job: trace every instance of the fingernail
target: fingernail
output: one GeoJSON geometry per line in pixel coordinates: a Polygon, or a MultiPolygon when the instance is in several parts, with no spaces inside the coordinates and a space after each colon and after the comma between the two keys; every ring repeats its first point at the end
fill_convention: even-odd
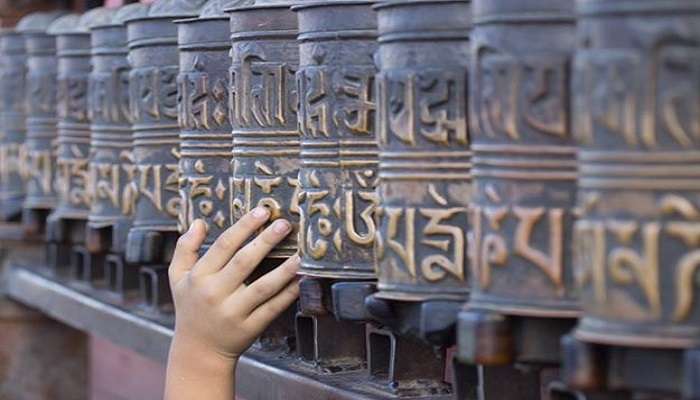
{"type": "Polygon", "coordinates": [[[261,219],[265,219],[267,218],[269,214],[268,210],[264,207],[260,206],[261,207],[257,207],[252,211],[252,215],[256,218],[261,219]]]}
{"type": "Polygon", "coordinates": [[[195,227],[199,220],[194,220],[190,225],[186,232],[187,233],[191,232],[195,230],[195,227]]]}
{"type": "Polygon", "coordinates": [[[289,223],[285,220],[278,220],[274,222],[272,227],[274,232],[278,233],[279,234],[283,234],[287,233],[290,229],[291,227],[289,223]]]}

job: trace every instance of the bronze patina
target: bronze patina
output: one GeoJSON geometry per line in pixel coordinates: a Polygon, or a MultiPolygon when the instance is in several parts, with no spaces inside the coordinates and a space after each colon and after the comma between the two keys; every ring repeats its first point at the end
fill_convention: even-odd
{"type": "Polygon", "coordinates": [[[229,85],[229,100],[233,139],[233,167],[230,192],[232,196],[231,211],[233,224],[244,214],[257,206],[267,207],[271,213],[271,220],[283,217],[294,224],[294,232],[271,252],[269,258],[285,258],[297,252],[297,230],[299,215],[299,191],[298,180],[299,158],[299,130],[296,113],[297,103],[297,92],[295,77],[299,62],[298,48],[296,44],[297,26],[296,16],[285,3],[242,6],[226,10],[230,17],[231,61],[229,85]]]}
{"type": "Polygon", "coordinates": [[[24,161],[23,172],[25,184],[25,199],[23,205],[22,223],[26,232],[32,234],[43,233],[48,215],[57,204],[57,196],[54,185],[55,164],[56,126],[57,122],[56,113],[57,65],[55,37],[47,33],[48,26],[57,18],[63,14],[59,12],[31,14],[23,19],[16,28],[24,37],[27,56],[26,85],[26,139],[24,145],[24,161]]]}
{"type": "Polygon", "coordinates": [[[26,80],[27,60],[24,35],[16,29],[4,28],[0,31],[0,221],[20,221],[25,193],[24,183],[22,177],[24,171],[22,167],[25,155],[26,119],[26,80]]]}
{"type": "Polygon", "coordinates": [[[56,20],[49,29],[49,33],[55,36],[58,62],[57,67],[57,114],[58,120],[55,187],[58,193],[58,203],[48,219],[47,226],[47,239],[49,243],[49,262],[56,268],[67,264],[71,266],[71,274],[74,278],[89,281],[100,279],[102,275],[101,260],[91,257],[84,247],[85,239],[85,230],[91,203],[89,171],[88,167],[90,147],[90,125],[88,109],[88,80],[91,69],[89,28],[94,24],[103,24],[111,18],[112,11],[104,8],[96,8],[80,16],[68,15],[56,20]]]}
{"type": "Polygon", "coordinates": [[[179,63],[176,20],[197,17],[205,0],[158,0],[151,5],[147,16],[126,20],[130,63],[129,84],[133,139],[133,161],[136,167],[135,181],[138,192],[132,225],[127,240],[126,261],[143,267],[142,291],[146,302],[156,310],[169,306],[167,280],[167,269],[178,235],[178,217],[180,212],[179,177],[180,144],[178,118],[178,91],[177,82],[179,63]]]}
{"type": "Polygon", "coordinates": [[[541,0],[524,2],[515,0],[478,0],[474,3],[474,27],[472,38],[470,93],[470,118],[473,158],[474,198],[470,224],[472,279],[472,294],[466,309],[460,316],[458,339],[460,359],[474,363],[499,364],[522,358],[528,361],[557,362],[560,336],[570,329],[579,313],[570,247],[576,191],[576,162],[575,145],[570,126],[569,89],[570,65],[575,45],[574,0],[541,0]],[[534,342],[527,339],[531,335],[540,339],[534,342]]]}
{"type": "Polygon", "coordinates": [[[572,101],[575,134],[580,146],[578,161],[578,207],[581,215],[574,230],[575,270],[580,287],[583,315],[568,346],[566,367],[570,383],[588,389],[662,390],[687,399],[699,398],[700,391],[697,347],[700,343],[700,310],[697,299],[698,294],[700,186],[697,176],[700,170],[699,101],[696,88],[700,78],[700,4],[682,1],[640,1],[581,0],[578,4],[578,43],[574,66],[572,101]],[[648,374],[649,364],[662,373],[648,374]]]}
{"type": "Polygon", "coordinates": [[[467,238],[468,204],[471,199],[470,144],[467,120],[467,90],[471,18],[470,1],[386,1],[374,6],[378,14],[377,91],[377,112],[376,133],[379,147],[378,232],[375,243],[378,292],[366,300],[369,312],[385,329],[372,329],[368,337],[369,367],[372,374],[382,367],[380,354],[388,350],[394,375],[387,378],[398,394],[450,391],[443,381],[445,349],[453,344],[456,315],[467,294],[467,238]],[[421,384],[413,386],[418,372],[410,366],[414,363],[423,364],[421,384]],[[415,359],[404,357],[401,348],[413,348],[415,359]]]}
{"type": "Polygon", "coordinates": [[[379,39],[377,88],[378,106],[377,134],[379,145],[379,233],[376,239],[378,291],[369,301],[370,310],[377,318],[397,320],[397,329],[409,332],[429,341],[444,344],[453,340],[454,320],[460,304],[467,298],[467,249],[466,232],[468,203],[471,199],[470,146],[466,113],[471,18],[469,1],[388,1],[377,6],[379,21],[379,39]],[[434,313],[451,316],[446,325],[439,327],[430,324],[434,313]],[[414,316],[396,318],[396,313],[414,316]]]}
{"type": "Polygon", "coordinates": [[[180,52],[179,96],[180,154],[181,225],[186,229],[194,219],[203,219],[208,225],[207,237],[201,251],[205,251],[230,224],[232,219],[231,211],[232,195],[230,184],[232,171],[232,129],[228,111],[230,48],[229,18],[223,11],[224,7],[252,4],[252,1],[236,1],[210,0],[205,4],[199,17],[178,21],[178,40],[180,52]]]}
{"type": "Polygon", "coordinates": [[[132,4],[119,9],[109,21],[91,28],[92,71],[89,80],[89,110],[91,125],[89,173],[91,204],[86,233],[86,248],[91,253],[105,257],[105,279],[108,288],[121,295],[137,287],[139,271],[133,266],[126,266],[123,260],[126,241],[133,216],[138,191],[136,186],[132,147],[132,133],[129,106],[129,72],[126,25],[125,20],[147,15],[148,7],[141,4],[132,4]]]}
{"type": "Polygon", "coordinates": [[[376,101],[374,86],[375,69],[373,58],[376,49],[377,23],[372,1],[306,1],[292,8],[298,16],[299,70],[296,75],[299,103],[298,116],[301,135],[301,158],[299,204],[300,219],[299,244],[303,279],[296,328],[298,351],[302,357],[327,371],[339,372],[362,367],[365,357],[365,331],[362,325],[337,320],[364,320],[364,300],[375,278],[373,245],[376,233],[375,214],[378,202],[375,190],[377,179],[377,148],[375,134],[376,101]],[[339,334],[345,337],[343,346],[335,346],[334,341],[339,334]],[[336,296],[331,295],[331,285],[341,283],[335,290],[336,296]]]}

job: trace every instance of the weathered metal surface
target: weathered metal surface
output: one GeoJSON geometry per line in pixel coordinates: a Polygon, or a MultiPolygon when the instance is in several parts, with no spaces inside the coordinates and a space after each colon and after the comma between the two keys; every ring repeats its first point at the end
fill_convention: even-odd
{"type": "Polygon", "coordinates": [[[91,246],[98,252],[111,251],[117,253],[123,252],[134,209],[137,192],[134,181],[135,169],[132,152],[132,137],[129,108],[129,71],[127,42],[125,20],[145,15],[148,9],[146,5],[134,4],[121,8],[107,24],[91,27],[91,37],[92,71],[89,77],[89,113],[91,122],[90,153],[90,194],[92,199],[88,222],[88,232],[100,231],[96,234],[101,240],[91,246]]]}
{"type": "Polygon", "coordinates": [[[23,224],[30,233],[42,232],[48,212],[57,205],[57,195],[54,184],[55,170],[55,148],[57,136],[56,128],[57,120],[56,112],[57,88],[57,65],[55,37],[47,33],[47,27],[62,13],[36,13],[26,17],[18,25],[17,30],[23,34],[27,56],[26,109],[26,134],[23,172],[25,184],[25,199],[23,203],[23,224]]]}
{"type": "Polygon", "coordinates": [[[167,264],[171,256],[178,230],[178,219],[180,204],[178,185],[179,138],[177,100],[178,51],[176,19],[197,17],[204,0],[177,1],[173,0],[162,0],[151,4],[148,16],[127,21],[129,56],[132,69],[129,76],[130,101],[133,124],[133,154],[136,167],[136,180],[139,193],[136,203],[134,221],[128,237],[126,257],[128,262],[142,264],[167,264]]]}
{"type": "Polygon", "coordinates": [[[388,1],[377,6],[379,29],[379,49],[377,60],[380,72],[377,77],[378,107],[377,135],[379,143],[379,173],[380,221],[377,249],[378,298],[411,301],[433,299],[463,300],[467,293],[467,250],[466,243],[467,207],[471,197],[469,138],[466,119],[469,52],[470,7],[469,1],[388,1]]]}
{"type": "Polygon", "coordinates": [[[581,292],[584,315],[574,335],[579,339],[593,343],[656,348],[692,348],[700,344],[700,309],[697,305],[698,225],[700,185],[696,177],[700,158],[697,120],[699,115],[696,85],[700,80],[699,42],[700,38],[700,5],[682,1],[644,2],[588,0],[579,2],[578,47],[575,60],[573,98],[576,137],[580,141],[578,205],[582,215],[575,232],[576,272],[582,287],[581,292]]]}
{"type": "Polygon", "coordinates": [[[88,168],[88,160],[90,148],[90,125],[88,113],[88,80],[91,69],[89,28],[92,23],[103,22],[107,17],[108,10],[99,8],[82,15],[78,20],[75,16],[65,16],[56,21],[54,27],[50,31],[56,38],[58,62],[58,76],[57,103],[58,126],[57,167],[56,185],[59,195],[59,200],[56,208],[52,214],[50,219],[87,220],[90,206],[90,200],[88,168]]]}
{"type": "Polygon", "coordinates": [[[297,95],[295,76],[299,62],[298,47],[296,43],[297,27],[296,15],[289,9],[289,4],[268,4],[228,9],[232,45],[229,90],[230,116],[233,129],[233,171],[229,190],[232,195],[231,210],[233,224],[246,212],[259,205],[267,207],[271,213],[271,219],[284,218],[293,223],[293,232],[269,254],[270,258],[287,257],[297,252],[297,239],[299,208],[298,200],[299,134],[296,111],[297,95]]]}
{"type": "Polygon", "coordinates": [[[84,248],[85,230],[91,201],[89,185],[88,161],[90,146],[90,127],[88,109],[88,79],[91,69],[89,28],[94,24],[102,24],[110,18],[112,11],[102,8],[96,8],[80,16],[68,15],[57,19],[49,28],[48,32],[56,37],[57,65],[57,135],[55,188],[58,193],[58,203],[47,219],[47,239],[49,243],[48,255],[50,265],[56,269],[70,265],[72,275],[79,279],[88,279],[97,278],[95,263],[84,248]]]}
{"type": "Polygon", "coordinates": [[[376,232],[375,216],[378,200],[376,193],[378,154],[375,133],[376,100],[374,86],[375,67],[373,57],[376,50],[377,22],[371,1],[312,1],[293,7],[298,16],[300,63],[297,78],[299,101],[299,122],[301,133],[300,205],[300,225],[299,248],[302,259],[301,273],[308,276],[341,279],[374,278],[373,249],[376,232]]]}
{"type": "Polygon", "coordinates": [[[231,222],[231,195],[230,188],[232,149],[232,128],[229,120],[228,101],[228,68],[230,60],[229,18],[223,12],[223,6],[252,4],[252,1],[225,2],[221,0],[210,0],[203,8],[199,18],[188,19],[178,22],[178,40],[180,52],[180,73],[178,79],[179,90],[180,160],[181,222],[185,229],[196,219],[203,219],[209,227],[202,251],[206,250],[231,222]]]}
{"type": "Polygon", "coordinates": [[[27,68],[24,38],[22,34],[13,28],[0,31],[0,127],[1,131],[0,138],[0,221],[19,220],[25,193],[21,168],[24,156],[24,142],[26,134],[26,104],[25,100],[26,72],[27,68]]]}
{"type": "Polygon", "coordinates": [[[576,160],[574,142],[569,123],[569,68],[575,44],[574,0],[541,0],[524,2],[515,0],[475,0],[474,5],[474,28],[472,36],[472,73],[470,81],[471,127],[473,157],[474,203],[471,223],[473,280],[469,308],[520,316],[565,318],[578,316],[578,303],[575,295],[570,246],[576,188],[576,160]]]}
{"type": "Polygon", "coordinates": [[[138,191],[135,180],[136,167],[133,163],[133,146],[129,99],[129,73],[126,20],[146,16],[149,7],[141,4],[132,4],[119,9],[108,22],[91,27],[91,37],[92,71],[89,77],[89,116],[91,123],[89,174],[91,204],[86,231],[86,250],[97,257],[106,255],[104,259],[104,274],[108,289],[122,295],[138,286],[138,267],[125,265],[124,254],[138,191]]]}
{"type": "Polygon", "coordinates": [[[572,267],[570,240],[573,227],[576,189],[576,153],[570,127],[569,87],[570,65],[575,45],[574,1],[542,0],[523,2],[508,0],[474,1],[474,26],[471,53],[472,67],[469,86],[474,194],[470,217],[471,296],[458,320],[457,357],[463,362],[486,365],[503,365],[515,362],[528,363],[538,368],[560,362],[560,338],[574,327],[579,310],[572,267]]]}

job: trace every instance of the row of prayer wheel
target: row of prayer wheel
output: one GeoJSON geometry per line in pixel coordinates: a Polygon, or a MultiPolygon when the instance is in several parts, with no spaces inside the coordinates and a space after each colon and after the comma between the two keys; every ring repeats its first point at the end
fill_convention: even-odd
{"type": "MultiPolygon", "coordinates": [[[[416,382],[433,363],[433,346],[444,350],[456,343],[456,388],[471,364],[561,366],[564,387],[595,392],[660,391],[690,399],[700,398],[700,308],[696,299],[700,253],[700,4],[687,0],[362,0],[294,1],[156,0],[153,4],[94,9],[84,14],[35,13],[0,35],[0,217],[7,222],[21,221],[28,233],[46,232],[48,262],[56,272],[90,284],[103,284],[120,299],[135,290],[158,311],[167,311],[167,267],[179,232],[199,217],[210,227],[203,252],[220,233],[257,205],[268,207],[273,217],[292,220],[295,230],[264,262],[270,269],[298,250],[302,258],[302,294],[294,316],[298,351],[329,373],[364,367],[382,370],[379,359],[398,364],[406,354],[427,360],[396,393],[415,395],[416,382]],[[634,360],[648,360],[668,369],[656,377],[634,360]],[[372,355],[379,337],[391,340],[389,355],[372,355]],[[338,335],[348,335],[347,344],[335,346],[338,335]]],[[[399,368],[388,368],[391,382],[400,381],[399,368]]],[[[426,384],[433,393],[447,393],[443,386],[426,384]]]]}

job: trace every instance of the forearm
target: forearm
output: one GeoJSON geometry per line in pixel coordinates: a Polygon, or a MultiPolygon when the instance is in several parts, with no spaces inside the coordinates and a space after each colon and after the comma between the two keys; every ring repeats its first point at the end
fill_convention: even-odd
{"type": "Polygon", "coordinates": [[[237,360],[228,358],[218,354],[212,353],[207,349],[199,348],[196,344],[176,335],[171,346],[168,362],[165,392],[165,400],[195,400],[199,399],[216,400],[235,400],[235,371],[237,360]]]}

